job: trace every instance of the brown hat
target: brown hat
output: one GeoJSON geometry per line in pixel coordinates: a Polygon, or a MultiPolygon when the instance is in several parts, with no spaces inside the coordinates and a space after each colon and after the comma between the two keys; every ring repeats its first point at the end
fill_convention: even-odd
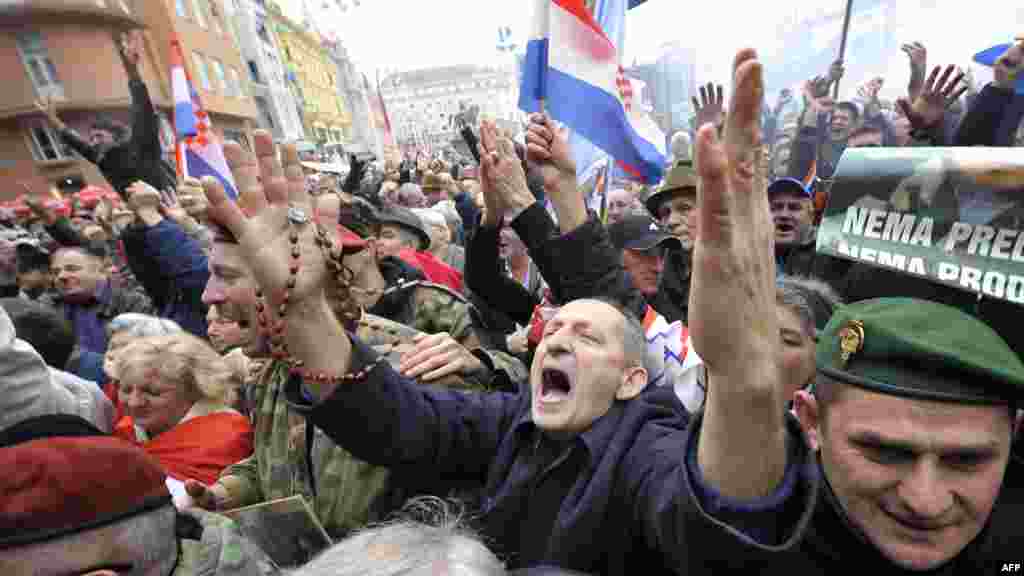
{"type": "Polygon", "coordinates": [[[0,495],[0,548],[14,547],[57,538],[84,531],[99,528],[130,517],[171,505],[172,498],[165,484],[165,474],[158,463],[139,448],[121,439],[107,436],[85,436],[81,437],[50,437],[32,440],[0,449],[0,495]]]}
{"type": "Polygon", "coordinates": [[[696,195],[698,180],[696,172],[692,162],[687,160],[681,160],[676,163],[668,173],[661,187],[644,202],[651,215],[657,218],[659,210],[662,204],[677,195],[696,195]]]}

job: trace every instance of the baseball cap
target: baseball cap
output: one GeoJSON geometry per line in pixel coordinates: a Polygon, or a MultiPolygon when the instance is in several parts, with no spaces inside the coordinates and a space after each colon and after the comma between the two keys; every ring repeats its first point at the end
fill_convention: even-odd
{"type": "Polygon", "coordinates": [[[809,199],[814,197],[809,188],[803,184],[800,180],[790,177],[783,177],[775,180],[768,186],[768,193],[769,197],[779,193],[796,191],[801,195],[809,199]]]}
{"type": "Polygon", "coordinates": [[[653,218],[647,215],[630,215],[609,226],[608,231],[612,243],[616,248],[642,251],[670,243],[681,249],[681,242],[675,237],[662,230],[653,218]]]}

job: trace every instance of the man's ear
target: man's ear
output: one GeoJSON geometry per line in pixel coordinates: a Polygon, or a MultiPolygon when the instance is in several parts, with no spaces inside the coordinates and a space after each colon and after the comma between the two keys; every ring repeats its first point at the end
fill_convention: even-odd
{"type": "Polygon", "coordinates": [[[648,373],[643,367],[637,366],[626,368],[622,383],[616,392],[616,400],[629,400],[634,398],[640,394],[646,386],[648,382],[648,373]]]}
{"type": "Polygon", "coordinates": [[[823,423],[821,419],[820,408],[814,395],[804,390],[798,390],[794,395],[793,409],[807,438],[810,448],[815,451],[819,450],[820,442],[820,427],[823,423]]]}

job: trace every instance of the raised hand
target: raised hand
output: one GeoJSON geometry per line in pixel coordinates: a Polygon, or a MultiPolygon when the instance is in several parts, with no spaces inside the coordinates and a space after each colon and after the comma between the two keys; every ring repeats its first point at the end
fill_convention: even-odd
{"type": "Polygon", "coordinates": [[[689,320],[695,351],[703,358],[709,375],[705,414],[698,447],[698,463],[709,484],[729,497],[747,500],[767,496],[781,481],[786,459],[780,383],[777,368],[778,325],[775,308],[776,278],[773,225],[768,203],[766,177],[759,168],[762,153],[760,122],[764,88],[762,67],[752,49],[742,50],[734,60],[734,87],[721,140],[712,126],[704,126],[697,135],[696,165],[702,184],[698,189],[698,232],[694,247],[689,320]]]}
{"type": "Polygon", "coordinates": [[[552,203],[558,216],[559,226],[563,233],[574,229],[586,221],[587,215],[586,208],[576,182],[576,166],[568,140],[568,130],[559,129],[550,118],[542,114],[532,114],[526,135],[527,149],[527,160],[532,168],[540,171],[546,196],[552,203]]]}
{"type": "Polygon", "coordinates": [[[254,133],[255,164],[252,156],[240,153],[237,144],[226,146],[225,153],[242,194],[247,213],[237,203],[227,196],[219,181],[211,177],[203,178],[202,183],[209,206],[208,215],[212,221],[226,228],[238,241],[242,255],[262,289],[272,311],[277,310],[288,291],[289,307],[300,306],[314,296],[323,297],[327,267],[325,257],[317,245],[312,229],[312,199],[305,189],[305,178],[294,144],[285,145],[281,151],[283,163],[278,161],[272,137],[267,131],[259,130],[254,133]],[[289,287],[293,260],[299,260],[293,286],[289,287]],[[297,238],[298,258],[293,258],[292,237],[297,238]]]}
{"type": "Polygon", "coordinates": [[[924,86],[925,76],[927,68],[927,51],[923,44],[918,42],[902,45],[902,51],[907,54],[910,62],[911,74],[908,89],[908,96],[911,101],[916,100],[924,86]]]}
{"type": "Polygon", "coordinates": [[[948,65],[940,78],[941,67],[937,66],[932,71],[919,94],[912,102],[907,99],[898,99],[897,104],[915,130],[924,130],[933,128],[941,122],[946,109],[959,99],[968,88],[963,82],[964,73],[953,65],[948,65]],[[954,71],[958,73],[953,76],[954,71]]]}
{"type": "Polygon", "coordinates": [[[128,74],[137,77],[139,73],[139,65],[141,61],[142,47],[142,39],[141,32],[137,31],[133,31],[119,34],[115,33],[114,40],[120,56],[128,74]]]}
{"type": "Polygon", "coordinates": [[[484,120],[481,124],[480,132],[481,156],[481,170],[480,181],[484,196],[488,221],[493,224],[504,217],[508,222],[535,202],[534,198],[527,185],[526,176],[512,141],[508,136],[499,132],[493,122],[484,120]]]}
{"type": "Polygon", "coordinates": [[[723,121],[724,109],[724,91],[722,85],[717,85],[717,89],[713,82],[700,87],[700,100],[696,96],[692,97],[692,102],[696,115],[696,121],[698,129],[708,123],[718,126],[723,121]]]}
{"type": "Polygon", "coordinates": [[[57,101],[52,97],[46,97],[35,101],[35,105],[38,111],[44,114],[51,125],[58,129],[63,127],[64,125],[60,119],[57,110],[57,101]]]}

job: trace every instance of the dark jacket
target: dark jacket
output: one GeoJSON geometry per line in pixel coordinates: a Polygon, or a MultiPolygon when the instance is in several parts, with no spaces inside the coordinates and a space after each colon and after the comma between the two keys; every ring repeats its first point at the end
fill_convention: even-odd
{"type": "MultiPolygon", "coordinates": [[[[693,444],[687,447],[686,483],[694,487],[700,506],[699,514],[717,530],[710,535],[719,536],[727,530],[738,537],[725,542],[732,553],[728,559],[715,558],[702,568],[712,574],[731,573],[744,569],[762,574],[819,574],[834,571],[836,566],[856,566],[858,572],[882,575],[921,574],[901,569],[886,558],[850,524],[824,476],[821,466],[806,446],[795,420],[791,417],[788,424],[790,453],[784,485],[788,482],[793,464],[800,462],[805,472],[797,479],[806,489],[774,503],[772,495],[759,503],[734,503],[705,486],[695,462],[693,444]],[[780,533],[778,525],[797,527],[780,533]]],[[[941,576],[999,573],[1003,562],[1017,562],[1024,539],[1017,520],[1024,509],[1024,491],[1021,487],[1021,464],[1011,458],[1000,494],[986,527],[960,554],[943,566],[927,573],[941,576]]],[[[699,418],[690,427],[699,426],[699,418]]],[[[716,542],[704,540],[709,546],[716,542]]]]}
{"type": "Polygon", "coordinates": [[[59,294],[44,295],[39,302],[54,307],[60,315],[71,323],[78,344],[81,348],[101,354],[105,352],[108,344],[106,327],[112,319],[121,314],[129,312],[151,314],[153,310],[151,301],[140,291],[126,288],[108,281],[100,289],[95,299],[87,304],[66,303],[59,294]]]}
{"type": "Polygon", "coordinates": [[[122,237],[129,266],[152,300],[158,315],[175,321],[187,331],[205,339],[207,326],[206,319],[207,308],[201,298],[210,275],[207,257],[197,242],[191,238],[175,222],[165,219],[151,227],[140,225],[131,226],[124,231],[122,237]]]}
{"type": "Polygon", "coordinates": [[[653,298],[648,298],[648,303],[669,322],[680,321],[686,325],[688,318],[689,297],[692,266],[691,261],[693,253],[689,250],[672,248],[667,253],[664,266],[657,293],[653,298]]]}
{"type": "Polygon", "coordinates": [[[62,130],[59,135],[66,144],[85,159],[96,165],[115,191],[122,194],[135,180],[141,180],[160,190],[174,187],[176,180],[174,169],[163,160],[156,113],[144,82],[136,77],[128,80],[132,101],[132,116],[131,137],[108,147],[94,147],[70,130],[62,130]]]}
{"type": "Polygon", "coordinates": [[[957,128],[953,145],[958,146],[1013,146],[1016,131],[1024,117],[1024,96],[1002,89],[990,84],[985,86],[975,99],[957,128]]]}
{"type": "Polygon", "coordinates": [[[577,299],[598,297],[609,298],[630,311],[639,319],[644,319],[647,306],[646,298],[629,282],[622,265],[621,252],[612,245],[603,224],[594,216],[576,230],[557,237],[551,231],[553,226],[534,225],[533,222],[551,222],[542,204],[538,202],[519,215],[512,225],[528,247],[531,259],[535,262],[548,283],[556,304],[563,304],[577,299]]]}
{"type": "MultiPolygon", "coordinates": [[[[693,574],[692,568],[714,556],[730,556],[730,549],[708,549],[702,545],[704,521],[698,513],[683,470],[687,417],[673,408],[674,397],[671,389],[616,404],[587,431],[562,443],[546,438],[530,421],[530,395],[464,393],[418,387],[383,364],[370,371],[367,381],[338,387],[332,396],[312,408],[304,399],[299,380],[288,382],[287,397],[296,409],[307,411],[309,421],[358,458],[391,468],[394,474],[418,478],[423,484],[485,486],[485,496],[479,522],[490,546],[506,559],[510,569],[547,564],[594,574],[664,573],[693,574]]],[[[351,370],[357,371],[372,361],[373,353],[354,339],[351,370]]]]}

